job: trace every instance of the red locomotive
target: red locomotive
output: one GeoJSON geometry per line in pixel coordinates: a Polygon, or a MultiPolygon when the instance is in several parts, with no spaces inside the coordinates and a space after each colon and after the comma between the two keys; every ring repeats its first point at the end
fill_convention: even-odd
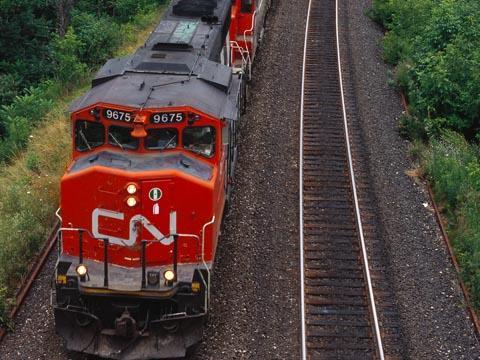
{"type": "Polygon", "coordinates": [[[139,359],[183,357],[189,347],[201,339],[204,318],[208,311],[211,274],[225,205],[228,201],[237,153],[236,129],[245,99],[245,75],[249,70],[260,36],[269,1],[233,0],[174,0],[162,20],[143,46],[134,55],[108,61],[92,81],[92,89],[72,105],[73,159],[61,181],[61,228],[53,298],[56,330],[65,340],[68,349],[114,359],[139,359]]]}

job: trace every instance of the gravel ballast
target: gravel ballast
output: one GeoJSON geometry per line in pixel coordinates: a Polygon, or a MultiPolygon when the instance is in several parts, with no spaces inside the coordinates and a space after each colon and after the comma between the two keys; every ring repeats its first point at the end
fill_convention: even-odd
{"type": "Polygon", "coordinates": [[[400,137],[397,130],[398,119],[402,112],[400,95],[388,85],[388,68],[382,60],[380,42],[383,36],[382,29],[365,15],[371,7],[371,0],[347,1],[343,0],[339,11],[342,43],[342,55],[349,68],[343,70],[350,72],[357,104],[359,117],[368,158],[370,175],[380,211],[384,241],[392,274],[393,283],[405,349],[406,357],[412,359],[480,359],[480,348],[467,312],[456,274],[434,216],[426,188],[405,173],[414,167],[409,158],[409,143],[400,137]]]}

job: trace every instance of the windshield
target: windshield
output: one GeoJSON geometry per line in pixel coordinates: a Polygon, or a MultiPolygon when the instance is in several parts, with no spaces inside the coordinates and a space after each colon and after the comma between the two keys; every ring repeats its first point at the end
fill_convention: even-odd
{"type": "Polygon", "coordinates": [[[149,129],[147,132],[147,136],[145,139],[145,148],[149,150],[160,150],[171,149],[176,147],[178,142],[178,130],[171,128],[159,128],[157,129],[149,129]]]}
{"type": "Polygon", "coordinates": [[[88,121],[82,120],[78,120],[75,125],[75,143],[77,151],[84,151],[91,150],[104,144],[105,140],[105,130],[104,126],[100,123],[96,123],[88,121]]]}
{"type": "Polygon", "coordinates": [[[116,126],[110,126],[108,133],[108,140],[110,145],[118,147],[123,150],[127,149],[129,150],[133,150],[137,149],[139,144],[139,140],[131,136],[132,128],[128,127],[116,126]]]}
{"type": "Polygon", "coordinates": [[[208,126],[203,127],[190,127],[186,128],[183,132],[183,144],[184,148],[195,153],[202,155],[206,157],[212,157],[215,152],[215,128],[208,126]]]}

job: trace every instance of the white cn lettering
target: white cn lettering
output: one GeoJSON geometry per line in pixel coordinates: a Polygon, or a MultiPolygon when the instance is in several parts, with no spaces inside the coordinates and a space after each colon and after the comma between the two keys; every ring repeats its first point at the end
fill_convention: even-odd
{"type": "MultiPolygon", "coordinates": [[[[108,238],[110,243],[123,246],[133,246],[137,240],[138,234],[138,229],[137,224],[141,223],[144,229],[145,229],[157,240],[164,245],[168,246],[174,241],[173,236],[165,237],[154,225],[150,223],[148,219],[141,215],[135,215],[130,219],[129,228],[129,238],[125,239],[108,235],[101,234],[99,230],[99,218],[104,217],[122,221],[124,221],[124,215],[125,214],[109,210],[96,208],[92,213],[92,233],[95,238],[101,239],[108,238]]],[[[177,226],[176,212],[172,211],[170,214],[170,234],[176,234],[176,224],[177,226]]]]}

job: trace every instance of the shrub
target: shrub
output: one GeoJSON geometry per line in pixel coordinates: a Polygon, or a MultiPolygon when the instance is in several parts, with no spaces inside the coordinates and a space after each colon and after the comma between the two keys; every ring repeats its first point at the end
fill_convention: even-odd
{"type": "Polygon", "coordinates": [[[0,104],[6,104],[11,103],[21,90],[21,80],[17,74],[13,73],[6,74],[0,75],[0,104]]]}
{"type": "Polygon", "coordinates": [[[0,118],[8,123],[10,118],[11,119],[18,117],[23,117],[29,119],[30,122],[34,123],[40,120],[43,116],[51,107],[53,103],[52,98],[56,95],[56,90],[57,90],[52,81],[46,81],[37,87],[32,87],[27,90],[25,95],[16,97],[12,104],[8,106],[3,106],[0,110],[0,118]]]}
{"type": "Polygon", "coordinates": [[[431,136],[437,136],[442,129],[453,129],[460,132],[469,138],[474,138],[480,129],[478,121],[480,114],[480,38],[480,3],[473,0],[462,1],[457,0],[374,0],[373,17],[388,29],[383,43],[385,60],[398,66],[395,72],[399,86],[408,94],[411,111],[431,136]]]}
{"type": "Polygon", "coordinates": [[[112,56],[114,51],[120,44],[122,40],[121,33],[119,30],[119,25],[114,22],[108,17],[99,17],[93,14],[89,13],[74,11],[72,15],[72,26],[78,40],[83,46],[79,49],[79,57],[82,62],[90,65],[97,65],[102,63],[112,56]]]}
{"type": "Polygon", "coordinates": [[[55,76],[58,82],[62,83],[65,87],[70,88],[73,86],[78,85],[86,75],[88,68],[86,64],[80,62],[79,58],[83,52],[85,45],[77,37],[72,27],[70,27],[63,38],[57,35],[52,42],[52,56],[56,64],[56,71],[55,76]]]}
{"type": "Polygon", "coordinates": [[[441,202],[450,220],[449,232],[461,267],[464,279],[472,294],[475,305],[480,309],[480,159],[478,146],[470,144],[460,135],[454,132],[448,131],[443,133],[439,140],[433,140],[430,149],[427,153],[426,162],[426,168],[429,177],[432,182],[436,198],[441,202]]]}
{"type": "MultiPolygon", "coordinates": [[[[2,0],[0,8],[0,74],[13,74],[16,79],[21,81],[17,84],[19,88],[34,86],[52,73],[53,69],[48,57],[48,44],[55,27],[55,13],[53,1],[28,0],[2,0]]],[[[9,102],[0,102],[3,106],[9,102]]]]}
{"type": "Polygon", "coordinates": [[[151,1],[147,1],[143,0],[144,1],[130,0],[116,0],[113,5],[113,15],[117,21],[122,22],[127,22],[131,21],[134,17],[140,10],[144,9],[148,6],[151,1]]]}
{"type": "Polygon", "coordinates": [[[454,132],[446,131],[439,140],[432,140],[431,148],[426,169],[430,179],[433,183],[435,192],[442,203],[446,204],[447,210],[454,211],[457,207],[458,203],[463,201],[462,197],[471,186],[471,178],[467,168],[469,164],[478,162],[476,155],[462,136],[454,132]]]}
{"type": "Polygon", "coordinates": [[[408,115],[403,113],[400,118],[398,127],[399,129],[399,133],[403,136],[407,138],[414,139],[421,139],[423,140],[427,138],[427,132],[426,134],[424,123],[415,116],[408,115]]]}

